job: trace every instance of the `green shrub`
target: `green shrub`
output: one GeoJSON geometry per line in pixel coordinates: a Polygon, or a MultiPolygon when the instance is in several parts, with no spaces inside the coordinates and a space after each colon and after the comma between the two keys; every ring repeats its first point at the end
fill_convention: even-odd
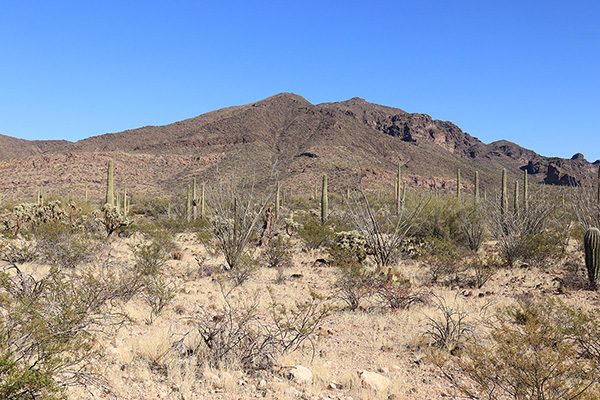
{"type": "MultiPolygon", "coordinates": [[[[579,330],[584,324],[584,320],[580,320],[561,306],[549,301],[535,301],[531,302],[521,302],[517,305],[503,309],[498,315],[498,321],[492,328],[488,340],[479,340],[467,342],[457,358],[435,351],[431,353],[431,358],[445,376],[468,398],[504,399],[529,400],[597,399],[599,377],[595,357],[585,354],[582,343],[591,344],[587,329],[579,330]]],[[[593,333],[594,345],[598,343],[597,328],[593,333]]]]}

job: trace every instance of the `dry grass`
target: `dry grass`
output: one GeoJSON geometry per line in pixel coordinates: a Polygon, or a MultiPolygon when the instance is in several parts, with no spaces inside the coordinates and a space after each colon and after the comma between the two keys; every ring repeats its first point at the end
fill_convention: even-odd
{"type": "MultiPolygon", "coordinates": [[[[438,318],[440,310],[433,301],[412,304],[408,309],[391,310],[372,300],[354,312],[338,308],[322,321],[315,337],[293,352],[281,355],[276,360],[276,369],[264,371],[246,371],[234,364],[214,368],[197,358],[183,357],[173,350],[173,343],[190,327],[189,321],[206,311],[215,312],[224,306],[223,291],[231,286],[220,284],[221,276],[193,276],[186,272],[197,264],[194,254],[207,256],[206,263],[217,266],[224,263],[222,257],[209,256],[192,234],[182,234],[174,238],[183,255],[167,262],[166,273],[177,281],[180,288],[174,300],[151,325],[145,323],[151,309],[136,297],[122,307],[129,320],[115,335],[100,335],[99,340],[104,357],[97,366],[113,388],[110,392],[94,388],[71,388],[70,398],[167,399],[242,399],[260,397],[270,399],[294,399],[303,396],[308,399],[386,399],[393,394],[398,399],[441,399],[453,396],[454,389],[427,358],[424,332],[428,318],[438,318]],[[378,392],[362,387],[358,370],[374,371],[388,377],[392,383],[385,391],[378,392]],[[285,379],[285,369],[295,365],[304,365],[312,371],[314,380],[304,385],[285,379]]],[[[575,305],[583,310],[591,309],[600,296],[595,292],[571,290],[559,295],[557,280],[563,273],[560,265],[548,266],[542,270],[530,267],[516,267],[500,270],[480,290],[427,286],[427,268],[419,261],[408,259],[400,261],[398,268],[418,292],[431,293],[464,311],[474,330],[480,333],[485,331],[483,321],[497,309],[513,303],[520,296],[541,295],[558,296],[568,305],[575,305]]],[[[256,296],[260,316],[263,321],[269,321],[268,308],[273,298],[289,307],[308,299],[312,290],[324,294],[332,294],[336,277],[336,268],[314,263],[316,259],[327,257],[321,250],[302,251],[298,241],[294,241],[293,263],[283,271],[287,279],[282,283],[277,283],[277,269],[260,267],[242,287],[232,291],[230,304],[243,304],[256,296]]],[[[115,265],[132,265],[132,254],[129,245],[140,238],[113,238],[111,255],[118,261],[115,265]]],[[[47,272],[49,266],[28,264],[22,268],[35,274],[47,272]]],[[[574,252],[573,262],[582,262],[574,252]]]]}

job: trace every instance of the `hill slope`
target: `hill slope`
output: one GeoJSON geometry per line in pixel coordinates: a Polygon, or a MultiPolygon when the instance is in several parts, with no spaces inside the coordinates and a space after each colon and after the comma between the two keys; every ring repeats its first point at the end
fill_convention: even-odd
{"type": "Polygon", "coordinates": [[[118,185],[126,184],[137,195],[183,191],[193,176],[207,182],[215,181],[215,177],[233,178],[262,187],[278,178],[283,184],[309,194],[314,183],[324,173],[329,174],[332,190],[341,190],[349,185],[356,185],[361,169],[364,183],[371,186],[388,185],[394,180],[397,162],[402,164],[405,179],[409,185],[444,188],[454,188],[456,169],[460,167],[465,187],[473,178],[475,170],[479,170],[484,185],[496,185],[499,170],[506,168],[513,177],[518,178],[525,167],[535,180],[555,184],[571,184],[594,168],[580,156],[570,160],[543,157],[512,143],[504,141],[485,144],[450,122],[435,120],[425,114],[411,114],[399,109],[369,103],[357,97],[343,102],[313,105],[299,95],[283,93],[255,103],[222,109],[164,126],[151,126],[92,137],[73,143],[65,141],[27,141],[2,136],[0,142],[8,151],[0,152],[0,189],[3,197],[32,196],[36,186],[45,185],[50,192],[82,194],[85,183],[89,185],[92,195],[100,198],[104,188],[104,166],[109,158],[115,158],[115,175],[118,185]]]}

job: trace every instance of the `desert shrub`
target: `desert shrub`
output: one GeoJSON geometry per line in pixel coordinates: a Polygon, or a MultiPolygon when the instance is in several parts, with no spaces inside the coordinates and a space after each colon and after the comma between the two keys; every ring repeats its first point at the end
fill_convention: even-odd
{"type": "Polygon", "coordinates": [[[216,252],[224,255],[226,263],[226,269],[231,270],[250,267],[248,261],[253,259],[249,253],[249,246],[252,241],[257,239],[260,224],[270,199],[260,200],[255,198],[252,190],[234,190],[233,188],[222,185],[210,191],[211,195],[207,197],[207,205],[211,211],[206,219],[206,226],[199,238],[206,246],[216,252]]]}
{"type": "Polygon", "coordinates": [[[366,241],[366,245],[372,255],[379,269],[392,265],[396,262],[400,254],[402,244],[408,233],[417,223],[429,202],[430,197],[420,197],[414,199],[401,209],[400,215],[394,215],[386,204],[379,206],[374,206],[363,191],[354,191],[348,203],[348,216],[354,225],[354,229],[359,232],[366,241]]]}
{"type": "Polygon", "coordinates": [[[469,262],[468,266],[472,273],[472,285],[478,289],[482,288],[485,283],[501,268],[502,268],[502,262],[497,256],[493,255],[489,255],[485,257],[478,256],[474,258],[469,262]]]}
{"type": "Polygon", "coordinates": [[[290,266],[292,261],[292,246],[290,240],[279,235],[269,242],[265,249],[264,256],[265,261],[268,267],[273,268],[284,268],[290,266]]]}
{"type": "Polygon", "coordinates": [[[305,215],[299,217],[299,222],[301,227],[298,232],[298,235],[308,249],[316,249],[320,247],[325,246],[332,240],[334,231],[330,224],[321,222],[315,215],[305,215]]]}
{"type": "Polygon", "coordinates": [[[168,253],[158,242],[153,241],[148,243],[139,243],[129,246],[134,256],[135,268],[138,274],[144,276],[161,274],[169,258],[168,253]]]}
{"type": "Polygon", "coordinates": [[[375,278],[373,286],[375,297],[383,304],[393,310],[407,308],[412,304],[416,302],[424,302],[426,297],[423,293],[413,293],[410,281],[400,276],[390,274],[389,276],[375,278]]]}
{"type": "Polygon", "coordinates": [[[335,285],[335,296],[346,304],[349,310],[355,310],[359,307],[362,300],[371,296],[374,292],[374,279],[375,273],[361,265],[362,264],[344,264],[337,267],[337,275],[335,285]]]}
{"type": "Polygon", "coordinates": [[[2,313],[0,324],[0,397],[4,399],[56,399],[64,397],[64,387],[72,385],[106,384],[102,377],[94,374],[87,367],[94,363],[95,351],[95,332],[122,321],[122,317],[112,309],[114,302],[130,291],[128,280],[120,278],[106,270],[85,270],[78,273],[65,273],[54,267],[47,275],[37,278],[23,273],[16,264],[8,263],[0,272],[0,309],[2,313]]]}
{"type": "Polygon", "coordinates": [[[149,316],[146,320],[147,324],[152,324],[155,318],[161,314],[163,310],[174,298],[176,294],[177,288],[176,284],[172,281],[167,279],[164,275],[160,274],[147,276],[143,279],[143,288],[141,295],[145,302],[152,308],[149,316]]]}
{"type": "Polygon", "coordinates": [[[532,303],[521,302],[516,306],[503,309],[498,315],[498,323],[493,326],[488,340],[472,341],[466,344],[459,357],[453,357],[440,353],[432,352],[432,359],[446,377],[468,398],[505,399],[505,398],[546,400],[551,399],[596,399],[598,372],[594,360],[581,352],[582,348],[578,342],[578,334],[574,330],[569,335],[564,325],[557,322],[569,320],[568,314],[563,312],[557,313],[560,309],[550,302],[536,301],[532,303]]]}
{"type": "Polygon", "coordinates": [[[429,268],[429,279],[431,283],[438,283],[449,286],[454,285],[465,286],[467,277],[464,275],[468,268],[468,257],[473,256],[469,250],[458,246],[451,241],[434,238],[427,238],[423,259],[429,268]]]}
{"type": "Polygon", "coordinates": [[[465,232],[461,215],[461,206],[455,196],[449,195],[440,197],[436,196],[430,196],[422,211],[416,218],[408,232],[410,236],[421,238],[434,238],[445,241],[451,241],[455,244],[466,244],[465,232]]]}
{"type": "Polygon", "coordinates": [[[466,243],[469,248],[470,249],[475,252],[479,251],[484,239],[486,230],[486,218],[487,212],[486,207],[487,203],[478,201],[466,206],[463,201],[461,204],[460,219],[462,226],[466,243]]]}
{"type": "Polygon", "coordinates": [[[533,235],[524,241],[521,257],[524,261],[540,267],[549,259],[558,259],[566,254],[565,238],[569,235],[567,231],[556,231],[546,229],[543,234],[533,235]]]}
{"type": "Polygon", "coordinates": [[[461,349],[465,344],[473,335],[473,327],[468,321],[468,314],[457,303],[457,297],[455,296],[452,304],[448,304],[443,297],[435,295],[431,295],[431,304],[436,315],[425,315],[424,328],[423,337],[427,340],[429,345],[445,351],[455,352],[461,349]]]}
{"type": "Polygon", "coordinates": [[[188,322],[195,327],[179,337],[172,346],[180,355],[214,367],[238,365],[246,369],[271,369],[278,355],[296,349],[312,337],[321,322],[332,311],[327,299],[314,293],[304,302],[298,302],[289,307],[272,299],[269,315],[270,319],[266,319],[258,313],[258,296],[245,292],[238,294],[236,302],[232,293],[240,288],[226,290],[221,285],[221,290],[224,300],[223,309],[205,309],[204,314],[188,322]]]}
{"type": "Polygon", "coordinates": [[[35,230],[34,238],[42,261],[52,265],[64,268],[74,268],[82,264],[89,263],[102,254],[105,246],[101,239],[96,233],[83,230],[74,230],[72,226],[62,222],[54,222],[38,226],[35,230]]]}
{"type": "Polygon", "coordinates": [[[543,238],[540,238],[546,231],[550,217],[555,209],[555,205],[540,194],[535,201],[531,201],[527,208],[524,207],[519,210],[505,210],[500,204],[492,203],[488,203],[490,212],[490,233],[496,239],[500,253],[505,259],[508,264],[512,265],[516,260],[528,255],[527,250],[535,250],[537,245],[534,242],[543,243],[543,238]]]}

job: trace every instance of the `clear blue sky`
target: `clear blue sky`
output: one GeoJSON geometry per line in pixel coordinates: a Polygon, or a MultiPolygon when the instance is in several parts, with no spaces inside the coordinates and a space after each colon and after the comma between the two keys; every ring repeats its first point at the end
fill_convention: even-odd
{"type": "Polygon", "coordinates": [[[56,1],[0,0],[0,134],[29,139],[66,139],[71,140],[148,125],[166,124],[228,106],[250,103],[281,92],[295,92],[313,103],[340,101],[357,96],[373,102],[450,121],[487,143],[501,139],[510,140],[544,155],[567,157],[581,151],[590,162],[600,158],[600,3],[596,1],[489,1],[485,0],[343,1],[162,1],[92,0],[56,1]]]}

